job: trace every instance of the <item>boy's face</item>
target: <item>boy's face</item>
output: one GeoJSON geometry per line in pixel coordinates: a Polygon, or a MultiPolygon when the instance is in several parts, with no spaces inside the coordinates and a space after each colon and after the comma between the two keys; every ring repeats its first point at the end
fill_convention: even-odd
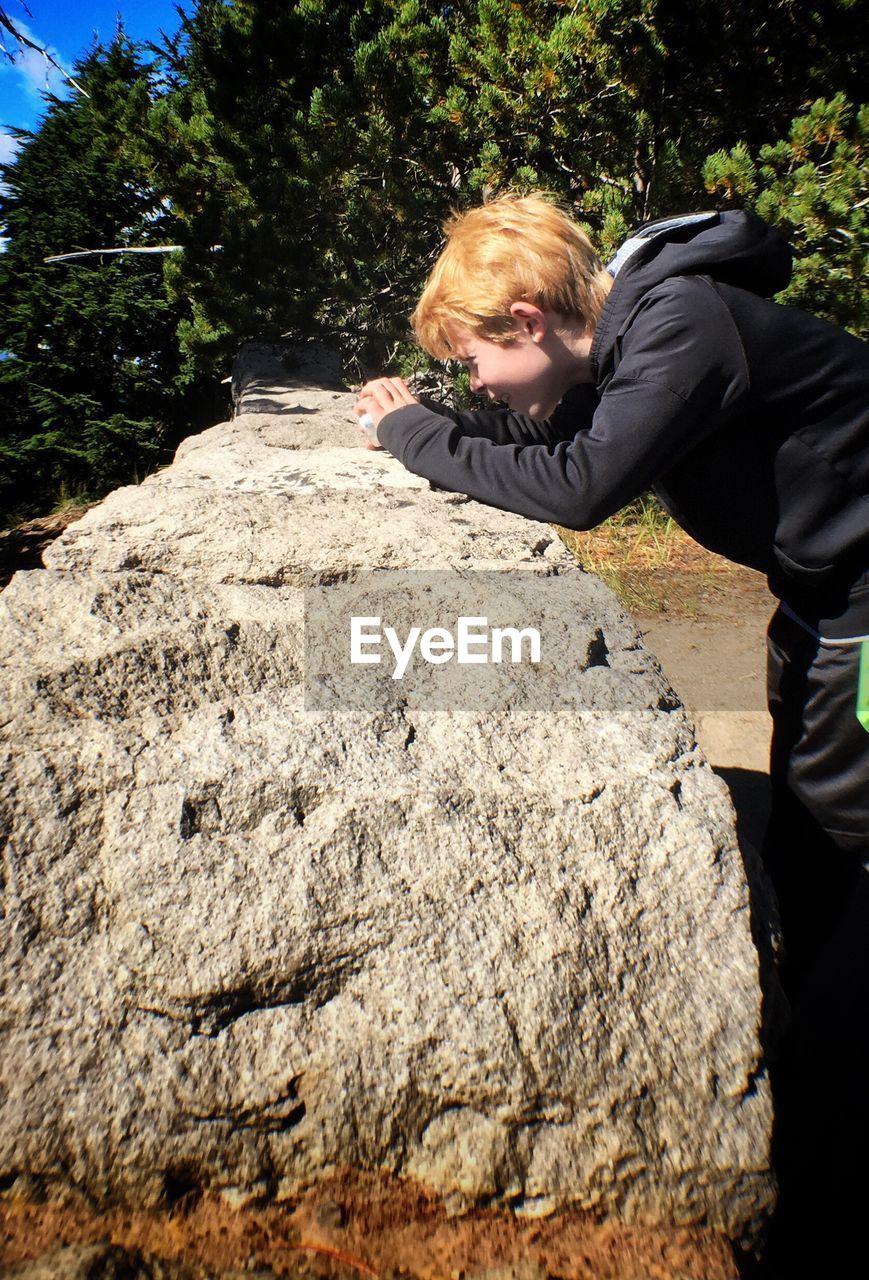
{"type": "Polygon", "coordinates": [[[551,322],[538,323],[536,318],[546,315],[535,308],[528,308],[533,313],[530,320],[523,312],[514,316],[515,334],[509,343],[496,343],[463,330],[452,334],[452,345],[458,359],[469,369],[471,391],[507,403],[512,410],[536,419],[548,419],[567,390],[578,382],[585,380],[585,373],[575,351],[568,351],[551,322]]]}

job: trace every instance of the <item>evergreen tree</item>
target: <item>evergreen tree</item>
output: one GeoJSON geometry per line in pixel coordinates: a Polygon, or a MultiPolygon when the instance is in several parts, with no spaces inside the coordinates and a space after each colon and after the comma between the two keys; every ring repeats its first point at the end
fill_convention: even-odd
{"type": "Polygon", "coordinates": [[[708,190],[717,194],[724,207],[745,205],[782,231],[796,249],[794,276],[778,301],[799,306],[838,323],[869,340],[869,300],[866,283],[869,260],[869,106],[855,110],[842,93],[829,100],[819,99],[791,123],[787,139],[760,147],[756,161],[745,141],[709,156],[704,170],[708,190]]]}
{"type": "Polygon", "coordinates": [[[698,0],[688,9],[669,0],[588,0],[570,5],[544,0],[518,5],[508,0],[478,0],[454,5],[449,52],[451,78],[441,118],[459,129],[469,188],[483,191],[542,184],[568,197],[608,251],[630,227],[645,219],[701,207],[704,201],[703,162],[710,151],[743,139],[754,148],[778,138],[804,102],[806,84],[822,83],[828,93],[854,90],[864,62],[853,50],[865,49],[865,0],[826,0],[808,7],[799,0],[782,0],[770,9],[740,0],[698,0]]]}
{"type": "Polygon", "coordinates": [[[668,0],[531,0],[520,5],[511,0],[288,0],[200,0],[169,55],[175,86],[154,112],[153,150],[189,251],[170,265],[175,290],[192,298],[194,317],[181,336],[194,368],[229,358],[240,342],[254,336],[331,336],[359,374],[381,368],[407,337],[406,318],[438,243],[440,225],[449,210],[505,189],[547,188],[562,196],[607,252],[640,220],[707,203],[703,163],[712,148],[732,146],[740,137],[755,148],[780,136],[809,82],[851,84],[859,61],[845,52],[857,37],[856,4],[837,0],[807,6],[787,0],[762,13],[742,0],[702,0],[688,13],[668,0]],[[720,42],[711,58],[709,32],[720,42]]]}
{"type": "Polygon", "coordinates": [[[125,40],[92,53],[77,71],[92,97],[50,102],[46,119],[5,172],[7,190],[0,207],[12,244],[0,264],[7,311],[0,321],[0,393],[5,409],[1,449],[24,491],[46,500],[63,479],[69,488],[99,489],[151,465],[180,422],[189,430],[218,411],[210,392],[245,339],[326,337],[341,347],[351,376],[410,365],[407,317],[439,245],[441,223],[450,211],[506,189],[546,188],[560,195],[607,253],[639,220],[703,206],[715,190],[722,203],[750,201],[801,246],[801,265],[788,296],[861,328],[865,179],[865,114],[851,112],[863,65],[865,0],[783,0],[765,11],[742,0],[699,0],[689,11],[669,0],[330,0],[198,0],[162,53],[166,73],[159,87],[125,40]],[[42,257],[63,250],[170,240],[186,250],[164,261],[165,292],[157,260],[128,258],[46,267],[42,257]],[[808,90],[825,95],[806,124],[781,143],[808,90]]]}
{"type": "Polygon", "coordinates": [[[175,333],[179,310],[167,301],[159,255],[88,258],[73,263],[45,264],[44,257],[84,249],[164,243],[172,223],[147,171],[128,143],[151,107],[150,74],[129,42],[120,35],[108,49],[96,48],[76,67],[76,78],[88,93],[65,100],[49,96],[47,112],[37,132],[19,131],[20,149],[1,174],[0,217],[9,246],[0,257],[0,288],[4,303],[0,319],[0,404],[0,505],[5,515],[43,510],[65,494],[97,495],[154,467],[160,457],[161,441],[188,407],[175,384],[179,370],[175,333]]]}
{"type": "Polygon", "coordinates": [[[166,54],[174,75],[173,89],[152,113],[152,147],[188,252],[169,267],[174,288],[192,301],[193,316],[181,339],[195,368],[227,358],[246,337],[331,335],[361,373],[381,366],[407,335],[407,314],[438,242],[440,226],[452,206],[506,186],[542,185],[568,195],[614,237],[627,225],[623,216],[606,228],[607,214],[630,204],[636,168],[636,99],[662,57],[650,16],[655,0],[625,0],[568,9],[554,0],[519,6],[507,0],[461,0],[449,5],[422,0],[301,0],[278,4],[257,0],[201,0],[166,54]]]}
{"type": "Polygon", "coordinates": [[[431,33],[411,15],[418,5],[405,5],[410,21],[397,20],[388,0],[298,0],[294,3],[200,0],[178,40],[165,52],[174,76],[173,90],[153,112],[151,144],[156,166],[164,175],[187,253],[170,267],[172,285],[192,303],[192,317],[180,335],[194,369],[228,359],[248,337],[337,337],[349,358],[381,364],[394,336],[396,314],[405,337],[407,304],[439,220],[423,213],[434,203],[445,214],[444,171],[428,153],[421,127],[431,33]]]}

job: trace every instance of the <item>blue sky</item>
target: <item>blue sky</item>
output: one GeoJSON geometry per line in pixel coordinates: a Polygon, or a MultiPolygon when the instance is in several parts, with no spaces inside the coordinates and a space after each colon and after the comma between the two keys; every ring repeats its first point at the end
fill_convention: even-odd
{"type": "MultiPolygon", "coordinates": [[[[47,48],[58,63],[67,70],[92,43],[95,37],[106,43],[115,35],[119,14],[127,34],[136,41],[158,40],[160,31],[174,32],[179,24],[174,0],[78,0],[26,0],[26,10],[21,0],[0,0],[0,5],[10,20],[36,43],[47,48]]],[[[8,131],[10,125],[25,128],[34,128],[45,107],[41,95],[46,87],[46,66],[49,89],[61,96],[65,94],[63,78],[36,52],[19,48],[9,33],[3,33],[6,48],[15,53],[14,65],[0,52],[0,162],[10,157],[14,145],[8,131]]],[[[183,7],[190,9],[190,0],[185,0],[183,7]]]]}

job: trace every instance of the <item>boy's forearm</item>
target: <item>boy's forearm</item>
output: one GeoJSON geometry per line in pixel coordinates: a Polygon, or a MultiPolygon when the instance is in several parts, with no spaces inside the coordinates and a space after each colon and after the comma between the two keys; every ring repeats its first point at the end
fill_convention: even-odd
{"type": "Polygon", "coordinates": [[[417,403],[384,416],[379,429],[380,442],[411,471],[450,491],[464,493],[487,504],[535,519],[575,529],[592,528],[644,491],[721,423],[723,412],[717,386],[707,387],[707,395],[686,401],[681,395],[657,384],[628,379],[614,381],[589,430],[579,427],[572,439],[550,444],[495,444],[489,439],[467,436],[459,425],[417,403]]]}
{"type": "Polygon", "coordinates": [[[461,428],[463,435],[487,439],[497,444],[522,443],[518,437],[521,430],[520,423],[512,421],[519,415],[512,415],[509,410],[474,410],[464,411],[452,409],[428,397],[420,397],[420,404],[431,412],[449,420],[461,428]]]}
{"type": "Polygon", "coordinates": [[[421,404],[394,411],[383,418],[378,429],[379,442],[410,470],[446,490],[464,493],[481,502],[535,519],[579,527],[581,499],[565,451],[569,446],[524,445],[513,442],[499,442],[480,435],[468,435],[456,421],[421,404]]]}
{"type": "Polygon", "coordinates": [[[488,439],[496,444],[554,444],[559,441],[572,439],[578,431],[590,425],[597,399],[592,389],[576,387],[548,420],[535,420],[507,409],[460,411],[449,408],[428,397],[418,397],[420,404],[432,412],[448,419],[460,427],[464,436],[488,439]]]}

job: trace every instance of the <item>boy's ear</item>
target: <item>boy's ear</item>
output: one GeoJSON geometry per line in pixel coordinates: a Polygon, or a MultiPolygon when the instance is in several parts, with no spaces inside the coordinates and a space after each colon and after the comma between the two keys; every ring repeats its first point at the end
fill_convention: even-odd
{"type": "Polygon", "coordinates": [[[548,327],[547,318],[544,312],[534,304],[526,301],[518,301],[512,303],[510,307],[510,313],[521,331],[531,337],[533,341],[540,342],[546,334],[548,327]]]}

